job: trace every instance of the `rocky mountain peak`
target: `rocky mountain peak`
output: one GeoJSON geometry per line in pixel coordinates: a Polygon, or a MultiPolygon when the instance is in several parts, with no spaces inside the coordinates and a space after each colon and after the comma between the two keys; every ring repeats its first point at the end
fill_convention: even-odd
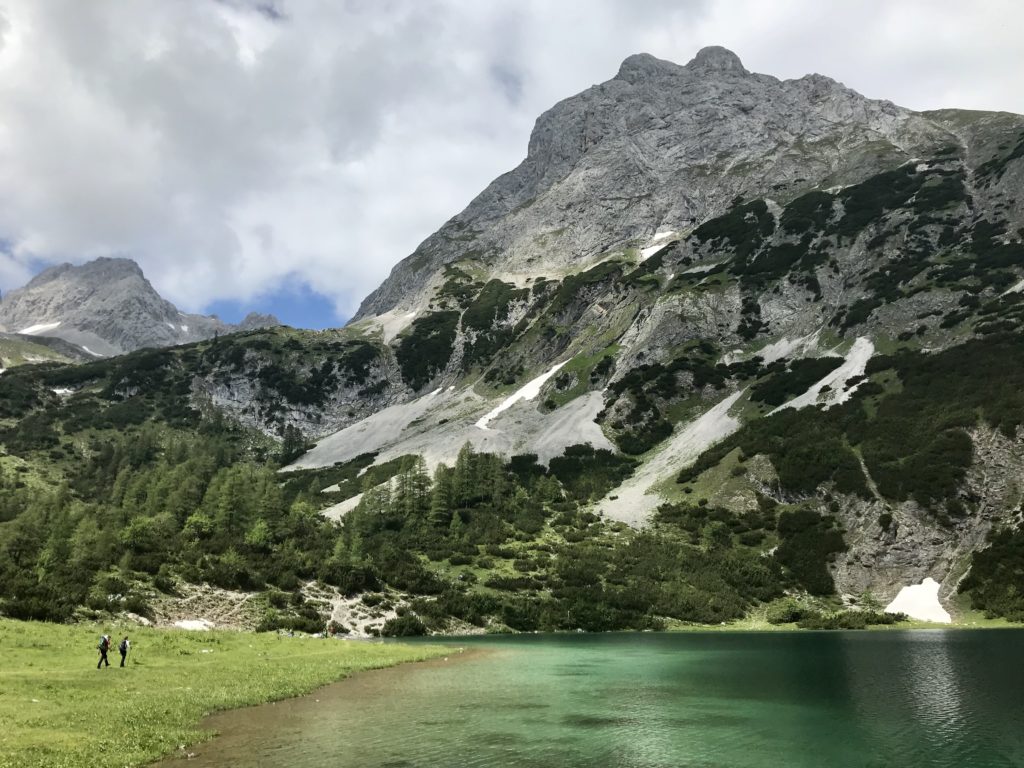
{"type": "Polygon", "coordinates": [[[670,61],[659,59],[648,53],[638,53],[627,57],[621,64],[615,79],[634,84],[656,78],[667,73],[670,74],[682,71],[682,67],[670,61]]]}
{"type": "Polygon", "coordinates": [[[688,63],[685,68],[695,73],[701,73],[718,72],[738,74],[750,74],[744,67],[738,55],[722,46],[708,46],[699,50],[692,60],[688,63]]]}
{"type": "Polygon", "coordinates": [[[27,284],[26,288],[37,287],[69,277],[76,282],[97,283],[128,278],[135,278],[144,281],[149,286],[139,265],[131,259],[120,257],[100,257],[94,260],[78,266],[66,262],[46,269],[38,274],[27,284]]]}
{"type": "Polygon", "coordinates": [[[251,314],[238,326],[227,324],[214,317],[184,314],[157,292],[136,262],[130,259],[102,257],[80,265],[62,264],[46,269],[22,288],[8,292],[0,301],[0,331],[30,335],[56,337],[81,347],[94,356],[114,355],[145,347],[170,346],[209,338],[215,335],[280,324],[273,316],[251,314]]]}
{"type": "Polygon", "coordinates": [[[555,104],[538,118],[523,163],[494,181],[462,211],[395,268],[390,278],[363,302],[356,320],[404,309],[403,317],[429,303],[447,265],[469,259],[479,268],[498,274],[538,278],[578,270],[614,251],[642,244],[658,231],[683,231],[724,212],[733,199],[767,196],[781,204],[811,190],[851,184],[955,142],[947,126],[918,113],[866,97],[818,74],[790,81],[748,72],[736,54],[718,45],[701,49],[685,67],[644,53],[625,58],[615,77],[555,104]]]}

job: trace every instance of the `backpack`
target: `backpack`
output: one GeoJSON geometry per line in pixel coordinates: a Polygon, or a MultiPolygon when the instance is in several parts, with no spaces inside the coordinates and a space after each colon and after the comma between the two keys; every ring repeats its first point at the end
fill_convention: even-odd
{"type": "Polygon", "coordinates": [[[123,639],[119,645],[119,651],[122,653],[126,653],[128,649],[128,643],[127,639],[123,639]]]}
{"type": "Polygon", "coordinates": [[[100,638],[101,639],[98,645],[98,650],[102,652],[108,651],[109,645],[109,641],[105,636],[100,638]]]}

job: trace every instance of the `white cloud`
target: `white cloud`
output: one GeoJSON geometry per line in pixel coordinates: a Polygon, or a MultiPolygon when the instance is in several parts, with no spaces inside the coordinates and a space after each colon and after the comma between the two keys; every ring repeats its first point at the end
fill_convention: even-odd
{"type": "Polygon", "coordinates": [[[422,239],[466,205],[490,180],[522,159],[532,123],[552,103],[613,75],[624,56],[642,50],[684,63],[704,44],[723,44],[738,52],[749,69],[791,78],[819,70],[871,96],[918,108],[953,106],[1024,111],[1018,73],[1024,70],[1024,50],[1016,39],[1024,14],[1016,4],[999,0],[976,5],[936,0],[852,3],[725,1],[532,0],[379,2],[212,0],[89,0],[0,0],[0,238],[11,246],[0,253],[0,289],[23,283],[31,265],[120,253],[137,259],[162,293],[192,311],[218,299],[248,299],[294,278],[333,298],[342,318],[422,239]]]}

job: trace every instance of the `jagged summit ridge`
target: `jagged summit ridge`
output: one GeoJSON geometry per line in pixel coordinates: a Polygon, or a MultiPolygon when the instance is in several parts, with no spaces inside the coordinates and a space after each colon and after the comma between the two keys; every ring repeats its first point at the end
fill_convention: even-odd
{"type": "Polygon", "coordinates": [[[738,55],[722,46],[708,46],[698,51],[694,58],[684,66],[644,53],[633,54],[623,61],[615,78],[633,84],[648,79],[669,76],[684,77],[725,75],[746,75],[750,74],[744,67],[738,55]]]}
{"type": "Polygon", "coordinates": [[[871,100],[827,77],[816,75],[784,81],[768,75],[749,73],[734,52],[712,45],[699,51],[685,67],[644,53],[627,57],[615,77],[560,102],[538,117],[523,163],[494,181],[460,213],[420,245],[360,307],[356,320],[395,310],[413,311],[426,305],[445,265],[467,259],[496,274],[553,277],[581,268],[617,248],[627,247],[663,229],[679,230],[721,214],[735,197],[769,197],[783,203],[809,190],[853,183],[956,140],[947,125],[885,101],[871,100]]]}
{"type": "Polygon", "coordinates": [[[79,267],[67,262],[47,268],[32,278],[25,288],[35,288],[60,279],[69,273],[75,274],[79,280],[94,282],[98,283],[107,280],[116,280],[128,278],[137,278],[145,280],[143,272],[137,263],[130,259],[121,257],[100,257],[79,267]]]}

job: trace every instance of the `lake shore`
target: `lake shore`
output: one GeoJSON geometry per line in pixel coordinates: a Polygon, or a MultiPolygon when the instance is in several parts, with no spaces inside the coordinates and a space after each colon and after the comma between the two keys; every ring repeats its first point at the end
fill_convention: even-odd
{"type": "MultiPolygon", "coordinates": [[[[288,730],[291,726],[302,727],[336,705],[389,696],[401,689],[411,675],[497,655],[501,651],[476,647],[449,647],[422,642],[413,644],[418,648],[442,648],[446,654],[417,662],[361,671],[301,696],[212,714],[200,723],[201,728],[218,735],[195,746],[188,764],[196,767],[225,765],[250,749],[252,743],[264,737],[269,730],[288,730]]],[[[150,768],[168,768],[176,764],[176,754],[153,764],[150,768]]]]}
{"type": "MultiPolygon", "coordinates": [[[[0,720],[6,725],[0,736],[0,768],[28,765],[86,767],[146,765],[174,755],[191,753],[191,747],[213,737],[222,722],[236,723],[232,712],[290,699],[286,707],[307,706],[318,697],[308,695],[323,688],[326,698],[334,694],[332,684],[348,683],[360,673],[415,661],[435,665],[472,658],[484,651],[457,649],[457,645],[477,636],[434,636],[433,641],[408,644],[306,638],[228,631],[197,632],[104,625],[58,625],[0,619],[0,646],[5,648],[7,663],[0,672],[0,720]],[[133,647],[126,670],[117,668],[117,650],[109,652],[114,666],[97,671],[95,646],[100,633],[112,634],[114,649],[123,633],[132,637],[133,647]]],[[[666,633],[740,633],[811,632],[791,624],[775,626],[755,617],[723,625],[670,625],[666,633]]],[[[1010,629],[1019,625],[972,616],[950,625],[915,621],[872,627],[867,631],[1010,629]]],[[[388,674],[404,674],[408,671],[390,670],[388,674]]]]}
{"type": "MultiPolygon", "coordinates": [[[[1019,752],[1020,637],[1008,632],[833,632],[795,631],[770,633],[568,633],[465,637],[466,652],[449,658],[360,674],[301,698],[216,715],[201,724],[222,734],[198,747],[187,765],[202,768],[291,765],[303,768],[359,768],[370,765],[472,765],[495,768],[553,765],[577,768],[599,765],[730,765],[769,768],[780,763],[805,768],[826,764],[846,768],[868,765],[1010,765],[1019,752]]],[[[171,768],[176,760],[153,766],[171,768]]]]}
{"type": "Polygon", "coordinates": [[[105,625],[61,625],[0,619],[0,642],[6,662],[0,673],[0,768],[40,767],[95,768],[147,765],[215,735],[200,722],[212,713],[304,695],[358,672],[449,655],[451,650],[442,646],[317,639],[224,631],[198,632],[105,625]],[[112,635],[111,667],[97,670],[97,641],[102,632],[112,635]],[[118,668],[117,642],[127,633],[134,645],[125,669],[118,668]]]}

